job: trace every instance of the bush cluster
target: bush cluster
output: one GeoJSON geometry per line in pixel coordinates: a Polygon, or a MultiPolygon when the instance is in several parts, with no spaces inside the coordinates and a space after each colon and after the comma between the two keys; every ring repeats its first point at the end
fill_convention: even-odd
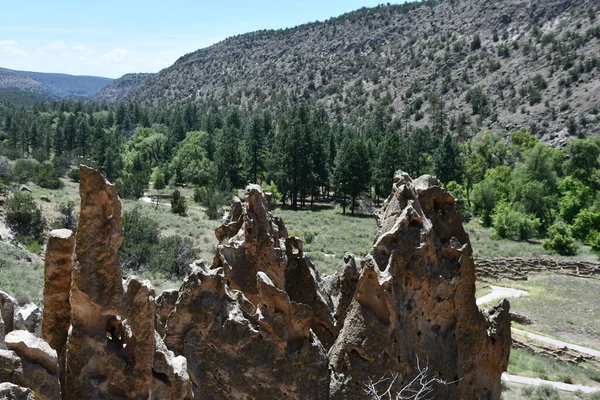
{"type": "Polygon", "coordinates": [[[188,266],[197,258],[197,252],[191,239],[177,235],[161,237],[158,223],[152,219],[142,214],[138,207],[130,211],[126,211],[123,215],[124,240],[119,252],[120,259],[125,269],[135,271],[146,270],[163,272],[173,276],[184,276],[188,266]]]}

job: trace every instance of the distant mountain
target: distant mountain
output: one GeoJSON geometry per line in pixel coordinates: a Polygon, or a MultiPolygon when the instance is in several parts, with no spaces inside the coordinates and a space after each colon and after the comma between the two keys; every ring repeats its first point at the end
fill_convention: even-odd
{"type": "Polygon", "coordinates": [[[276,112],[296,103],[309,101],[321,103],[331,119],[347,122],[361,129],[372,126],[376,131],[394,118],[414,125],[443,124],[452,132],[467,136],[484,127],[505,132],[527,125],[537,137],[564,142],[564,132],[600,134],[600,59],[600,2],[593,0],[430,0],[422,2],[362,9],[322,22],[310,23],[286,30],[260,31],[232,37],[214,45],[183,56],[129,95],[130,100],[161,107],[168,107],[190,101],[217,107],[238,106],[251,112],[266,109],[276,112]]]}
{"type": "Polygon", "coordinates": [[[141,86],[156,76],[156,74],[150,73],[130,73],[112,81],[112,82],[104,87],[91,98],[91,101],[111,104],[122,100],[134,90],[141,86]]]}
{"type": "Polygon", "coordinates": [[[89,98],[114,80],[109,78],[90,76],[79,76],[55,73],[45,73],[25,71],[18,71],[0,68],[0,89],[18,90],[43,95],[46,99],[57,100],[72,97],[89,98]]]}

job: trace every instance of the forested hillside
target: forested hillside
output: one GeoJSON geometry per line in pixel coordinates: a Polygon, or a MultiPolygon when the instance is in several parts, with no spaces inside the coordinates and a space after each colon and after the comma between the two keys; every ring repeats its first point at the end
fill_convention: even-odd
{"type": "Polygon", "coordinates": [[[134,90],[153,78],[157,74],[147,73],[131,73],[114,80],[92,96],[91,100],[95,102],[113,104],[124,99],[134,90]]]}
{"type": "Polygon", "coordinates": [[[16,71],[0,68],[0,90],[18,91],[35,94],[51,100],[58,100],[71,97],[84,98],[89,98],[111,82],[111,78],[98,77],[92,76],[79,76],[56,73],[46,73],[23,71],[16,71]]]}
{"type": "Polygon", "coordinates": [[[513,0],[499,1],[477,0],[447,0],[363,9],[322,22],[312,23],[285,30],[254,32],[230,38],[212,46],[181,57],[173,66],[162,71],[127,97],[144,104],[164,107],[195,101],[202,107],[238,107],[251,113],[259,113],[266,109],[276,114],[302,102],[320,103],[330,119],[347,123],[357,129],[381,132],[382,123],[394,118],[419,126],[440,124],[461,137],[471,137],[482,127],[507,133],[527,125],[535,136],[555,145],[563,145],[570,135],[600,133],[598,110],[600,63],[600,4],[591,0],[513,0]]]}
{"type": "Polygon", "coordinates": [[[223,113],[216,109],[204,112],[193,104],[171,110],[146,108],[134,103],[121,103],[115,107],[71,101],[56,103],[39,103],[31,109],[0,108],[0,152],[10,159],[18,159],[13,169],[10,162],[4,162],[4,183],[33,181],[44,187],[60,188],[58,177],[65,174],[73,164],[84,163],[99,169],[116,184],[122,198],[140,198],[150,185],[158,191],[166,187],[191,186],[196,188],[195,200],[212,207],[216,218],[222,204],[228,202],[227,193],[250,182],[262,183],[275,193],[275,200],[294,208],[309,207],[315,200],[334,199],[353,214],[360,209],[359,200],[371,197],[376,203],[388,194],[394,171],[403,170],[414,176],[429,173],[437,176],[458,199],[465,220],[476,214],[484,226],[493,226],[498,236],[518,240],[559,235],[558,243],[548,242],[549,248],[568,255],[577,251],[573,237],[600,251],[600,197],[600,142],[598,138],[572,138],[563,149],[554,149],[537,139],[524,127],[508,135],[482,130],[471,140],[459,144],[450,132],[435,126],[414,127],[398,121],[383,126],[383,135],[369,136],[350,125],[329,120],[323,107],[300,104],[276,116],[265,111],[259,115],[250,115],[236,108],[223,113]]]}

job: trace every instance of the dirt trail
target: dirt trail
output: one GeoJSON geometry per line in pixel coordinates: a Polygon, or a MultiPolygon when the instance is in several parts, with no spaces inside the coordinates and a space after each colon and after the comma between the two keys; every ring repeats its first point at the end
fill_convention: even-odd
{"type": "Polygon", "coordinates": [[[484,296],[477,299],[476,302],[477,306],[503,298],[515,298],[528,295],[527,291],[521,290],[496,286],[491,285],[492,292],[484,296]]]}
{"type": "Polygon", "coordinates": [[[591,393],[600,392],[600,388],[580,385],[574,384],[569,384],[561,382],[549,381],[537,378],[534,378],[519,376],[512,375],[505,373],[501,376],[503,381],[523,384],[534,386],[538,386],[547,385],[563,391],[574,392],[580,391],[584,393],[591,393]]]}

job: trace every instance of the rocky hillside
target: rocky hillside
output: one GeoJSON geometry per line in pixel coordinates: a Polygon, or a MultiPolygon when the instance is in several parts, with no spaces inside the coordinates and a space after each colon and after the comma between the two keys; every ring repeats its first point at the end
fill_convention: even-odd
{"type": "Polygon", "coordinates": [[[47,99],[57,100],[72,97],[89,98],[113,80],[109,78],[90,76],[77,76],[65,74],[32,72],[26,71],[16,71],[0,68],[0,89],[8,89],[34,93],[43,95],[47,99]]]}
{"type": "Polygon", "coordinates": [[[103,88],[92,97],[92,101],[111,104],[122,100],[132,92],[135,89],[141,86],[153,78],[157,74],[149,73],[130,73],[112,81],[112,82],[103,88]]]}
{"type": "Polygon", "coordinates": [[[130,95],[129,99],[156,106],[169,106],[191,100],[206,104],[239,105],[251,111],[270,108],[276,111],[302,101],[318,101],[324,105],[332,117],[363,127],[368,121],[389,120],[393,117],[418,125],[443,123],[454,131],[467,136],[481,126],[506,131],[529,125],[533,132],[547,140],[556,139],[558,134],[600,133],[597,100],[600,96],[600,4],[592,0],[447,0],[363,9],[321,22],[308,24],[285,30],[255,32],[230,38],[212,46],[186,55],[130,95]]]}

